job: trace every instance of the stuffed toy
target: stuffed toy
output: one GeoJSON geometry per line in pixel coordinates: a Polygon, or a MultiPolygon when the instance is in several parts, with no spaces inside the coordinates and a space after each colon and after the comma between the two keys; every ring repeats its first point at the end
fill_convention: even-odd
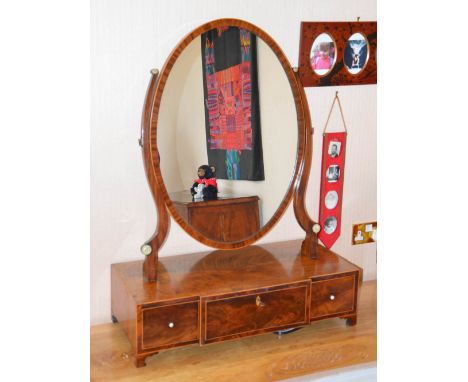
{"type": "Polygon", "coordinates": [[[215,176],[215,169],[213,166],[203,165],[198,168],[198,178],[194,180],[194,184],[191,188],[191,193],[195,201],[196,200],[208,200],[217,199],[218,188],[215,176]]]}

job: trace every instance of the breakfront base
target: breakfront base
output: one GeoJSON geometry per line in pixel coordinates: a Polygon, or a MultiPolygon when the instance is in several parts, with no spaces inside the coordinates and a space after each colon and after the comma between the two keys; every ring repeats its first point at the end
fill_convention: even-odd
{"type": "Polygon", "coordinates": [[[224,250],[159,258],[156,282],[146,282],[142,273],[142,261],[112,264],[112,314],[114,323],[118,321],[133,346],[136,367],[146,366],[146,358],[166,349],[194,344],[202,345],[305,326],[313,321],[336,317],[345,319],[348,325],[356,325],[358,290],[361,278],[361,269],[355,265],[323,247],[317,246],[317,259],[301,255],[301,240],[251,246],[236,250],[224,250]]]}

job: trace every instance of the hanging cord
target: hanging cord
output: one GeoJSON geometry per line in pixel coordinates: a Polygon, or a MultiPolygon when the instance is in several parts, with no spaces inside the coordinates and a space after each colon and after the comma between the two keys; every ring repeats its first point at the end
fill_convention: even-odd
{"type": "Polygon", "coordinates": [[[323,133],[325,133],[326,130],[328,126],[329,121],[332,113],[335,102],[336,101],[338,101],[338,105],[340,110],[341,117],[342,119],[345,132],[347,133],[347,129],[346,125],[342,108],[340,100],[338,96],[338,92],[337,90],[331,107],[329,112],[323,133]]]}

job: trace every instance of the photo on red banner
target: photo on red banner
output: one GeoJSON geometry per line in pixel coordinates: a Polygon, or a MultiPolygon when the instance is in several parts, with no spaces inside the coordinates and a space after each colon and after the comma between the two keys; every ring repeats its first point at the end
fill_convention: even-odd
{"type": "Polygon", "coordinates": [[[336,132],[332,133],[323,133],[322,161],[321,182],[319,212],[319,223],[322,229],[317,236],[326,248],[331,248],[339,237],[341,232],[341,211],[343,196],[344,173],[346,144],[347,132],[336,132]]]}

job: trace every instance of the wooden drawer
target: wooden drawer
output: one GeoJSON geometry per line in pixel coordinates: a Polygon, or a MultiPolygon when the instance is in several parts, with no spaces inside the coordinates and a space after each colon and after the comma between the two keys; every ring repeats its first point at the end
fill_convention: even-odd
{"type": "Polygon", "coordinates": [[[141,307],[141,349],[165,348],[194,342],[198,342],[198,336],[199,302],[177,303],[173,305],[141,307]]]}
{"type": "Polygon", "coordinates": [[[232,198],[227,198],[223,197],[213,200],[196,202],[192,201],[192,197],[182,193],[175,193],[170,196],[174,206],[184,220],[196,230],[208,238],[217,241],[228,242],[244,240],[254,234],[260,229],[259,208],[259,200],[258,196],[252,196],[232,198]]]}
{"type": "Polygon", "coordinates": [[[238,202],[231,204],[210,205],[214,203],[202,205],[198,204],[196,208],[190,208],[188,213],[189,215],[188,221],[196,229],[208,237],[214,240],[225,242],[237,241],[245,239],[258,231],[260,227],[259,218],[258,197],[253,201],[238,202]]]}
{"type": "Polygon", "coordinates": [[[240,337],[307,324],[308,320],[308,300],[309,282],[301,282],[296,284],[234,294],[224,295],[202,299],[202,344],[240,337]]]}
{"type": "Polygon", "coordinates": [[[355,311],[356,304],[357,284],[357,274],[348,275],[348,276],[312,282],[311,289],[311,310],[310,312],[311,320],[333,316],[345,313],[351,313],[355,311]]]}

